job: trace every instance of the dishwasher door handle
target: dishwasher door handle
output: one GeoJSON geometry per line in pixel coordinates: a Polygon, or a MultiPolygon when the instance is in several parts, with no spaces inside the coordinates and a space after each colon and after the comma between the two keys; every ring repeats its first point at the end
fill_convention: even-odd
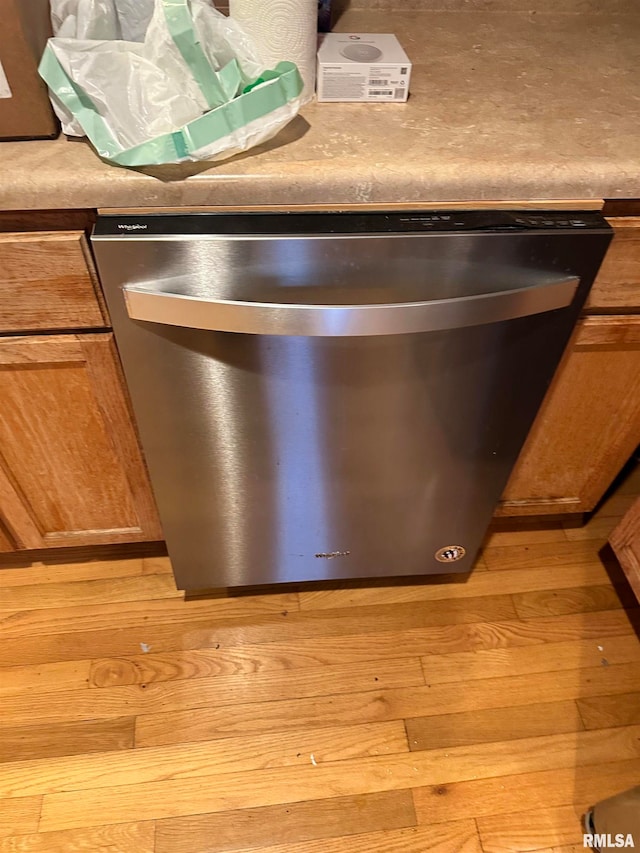
{"type": "Polygon", "coordinates": [[[548,276],[539,283],[520,288],[453,298],[410,303],[327,305],[271,303],[210,299],[170,293],[138,285],[127,285],[123,287],[128,315],[131,319],[187,328],[261,335],[310,336],[370,336],[438,331],[493,323],[560,309],[570,305],[579,283],[579,277],[569,276],[552,278],[548,276]]]}

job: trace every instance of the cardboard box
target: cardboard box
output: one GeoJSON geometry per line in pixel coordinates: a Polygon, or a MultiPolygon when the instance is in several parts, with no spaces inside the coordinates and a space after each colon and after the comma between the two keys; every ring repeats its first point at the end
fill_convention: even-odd
{"type": "Polygon", "coordinates": [[[408,98],[411,63],[395,36],[390,34],[336,33],[329,33],[322,37],[317,56],[317,99],[321,102],[404,102],[408,98]]]}
{"type": "Polygon", "coordinates": [[[48,0],[0,0],[0,81],[0,139],[52,138],[58,134],[58,125],[51,107],[46,86],[37,73],[37,67],[50,31],[48,0]]]}

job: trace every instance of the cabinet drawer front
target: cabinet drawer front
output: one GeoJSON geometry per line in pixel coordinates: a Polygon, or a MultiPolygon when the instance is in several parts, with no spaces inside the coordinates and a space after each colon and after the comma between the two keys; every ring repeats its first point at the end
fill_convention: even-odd
{"type": "Polygon", "coordinates": [[[0,333],[12,332],[105,327],[108,323],[97,294],[96,278],[86,240],[83,231],[0,234],[0,333]]]}
{"type": "Polygon", "coordinates": [[[585,308],[592,312],[603,311],[607,312],[640,311],[640,217],[614,217],[607,220],[616,232],[592,289],[585,308]]]}

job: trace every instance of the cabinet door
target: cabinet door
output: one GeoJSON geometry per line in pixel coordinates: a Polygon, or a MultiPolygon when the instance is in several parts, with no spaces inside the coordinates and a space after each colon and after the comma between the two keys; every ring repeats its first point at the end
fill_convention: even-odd
{"type": "Polygon", "coordinates": [[[135,433],[112,334],[71,335],[0,338],[0,530],[0,548],[27,549],[151,540],[162,537],[151,490],[135,433]]]}
{"type": "Polygon", "coordinates": [[[496,514],[502,516],[589,512],[593,508],[640,442],[640,316],[599,316],[584,318],[579,324],[508,483],[496,514]]]}
{"type": "Polygon", "coordinates": [[[622,519],[609,537],[609,542],[615,553],[639,602],[640,600],[640,497],[635,502],[622,519]]]}

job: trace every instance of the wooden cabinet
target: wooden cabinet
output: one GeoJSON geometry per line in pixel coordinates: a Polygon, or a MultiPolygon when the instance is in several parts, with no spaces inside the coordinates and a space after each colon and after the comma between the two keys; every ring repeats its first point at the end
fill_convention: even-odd
{"type": "Polygon", "coordinates": [[[609,541],[639,602],[640,600],[640,499],[638,499],[628,511],[609,537],[609,541]]]}
{"type": "Polygon", "coordinates": [[[587,512],[592,510],[640,442],[640,217],[628,216],[608,219],[615,230],[615,236],[594,284],[586,306],[587,316],[580,321],[506,488],[496,514],[500,516],[516,516],[587,512]]]}
{"type": "Polygon", "coordinates": [[[123,384],[112,333],[9,337],[0,338],[0,398],[3,404],[0,419],[0,549],[9,550],[150,540],[162,537],[123,384]]]}
{"type": "Polygon", "coordinates": [[[0,215],[0,521],[0,551],[125,542],[160,539],[162,535],[135,428],[106,311],[85,234],[92,215],[81,211],[0,215]]]}
{"type": "Polygon", "coordinates": [[[592,509],[640,442],[640,316],[591,316],[580,321],[572,341],[509,481],[498,511],[498,515],[529,515],[588,512],[592,509]]]}

